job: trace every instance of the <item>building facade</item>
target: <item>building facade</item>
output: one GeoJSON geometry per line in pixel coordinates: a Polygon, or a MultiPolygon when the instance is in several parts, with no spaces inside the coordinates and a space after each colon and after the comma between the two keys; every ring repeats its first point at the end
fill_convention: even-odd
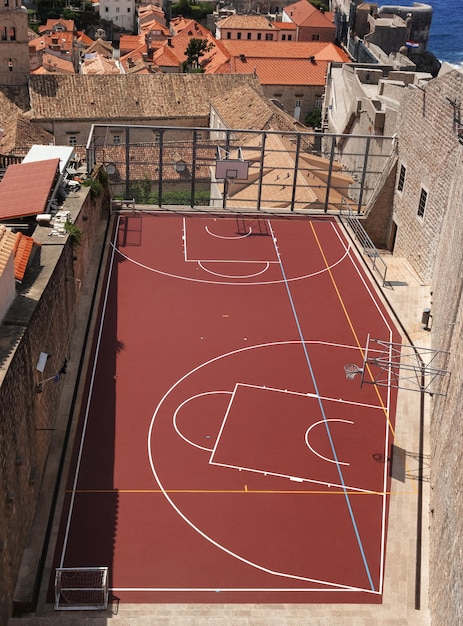
{"type": "Polygon", "coordinates": [[[28,26],[27,17],[27,10],[22,5],[21,0],[4,0],[0,9],[0,85],[23,85],[27,84],[29,73],[28,26]]]}

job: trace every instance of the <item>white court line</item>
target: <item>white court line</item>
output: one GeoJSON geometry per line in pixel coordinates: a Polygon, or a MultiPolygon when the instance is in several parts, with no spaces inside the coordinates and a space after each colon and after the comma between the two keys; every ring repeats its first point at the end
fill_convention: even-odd
{"type": "MultiPolygon", "coordinates": [[[[186,218],[183,216],[183,227],[184,257],[185,263],[201,263],[199,262],[208,263],[215,263],[217,264],[222,263],[257,264],[267,263],[270,264],[278,264],[278,260],[260,259],[212,259],[203,257],[199,258],[189,257],[187,250],[187,225],[186,218]]],[[[222,239],[241,239],[249,235],[234,237],[220,237],[217,235],[213,235],[222,239]]],[[[212,235],[207,229],[205,226],[207,232],[212,235]]]]}
{"type": "MultiPolygon", "coordinates": [[[[265,476],[272,476],[299,482],[320,485],[330,488],[338,488],[342,490],[346,489],[351,492],[378,495],[379,492],[376,490],[353,486],[344,482],[340,483],[321,480],[300,476],[296,476],[265,469],[215,461],[214,458],[233,403],[234,399],[239,388],[243,387],[259,389],[302,397],[310,397],[317,400],[322,397],[312,393],[304,393],[247,384],[237,382],[232,393],[231,398],[225,414],[214,446],[209,461],[209,465],[224,467],[231,469],[250,472],[265,476]]],[[[349,463],[338,461],[324,457],[313,450],[306,439],[307,446],[313,451],[315,455],[331,463],[349,466],[349,463]]],[[[353,424],[353,422],[346,420],[333,418],[320,421],[310,427],[307,432],[314,426],[321,423],[325,425],[325,421],[333,422],[335,421],[353,424]]],[[[361,405],[369,408],[382,410],[382,406],[366,405],[361,405]]],[[[340,402],[340,401],[330,398],[324,398],[328,401],[340,402]]]]}
{"type": "Polygon", "coordinates": [[[210,231],[208,226],[206,226],[205,229],[208,234],[214,237],[227,240],[240,239],[246,238],[252,234],[252,229],[250,226],[248,232],[244,234],[240,234],[232,236],[227,236],[219,235],[210,231]]]}
{"type": "MultiPolygon", "coordinates": [[[[378,300],[380,296],[374,297],[371,288],[371,283],[367,283],[363,275],[360,270],[357,260],[352,255],[352,250],[349,243],[348,248],[342,238],[339,230],[335,228],[335,233],[346,251],[359,277],[384,323],[389,332],[389,341],[391,342],[393,338],[393,330],[380,307],[378,300]]],[[[380,572],[379,590],[382,592],[384,581],[385,555],[386,547],[387,509],[387,492],[388,470],[388,463],[385,463],[383,473],[383,495],[381,541],[380,572]]],[[[385,410],[386,419],[385,424],[384,457],[388,459],[390,433],[389,424],[389,420],[391,401],[391,373],[389,370],[388,377],[387,396],[385,410]]]]}
{"type": "MultiPolygon", "coordinates": [[[[270,569],[253,562],[225,547],[208,535],[190,520],[176,504],[162,482],[157,472],[151,446],[154,425],[164,403],[174,390],[189,377],[204,368],[227,357],[259,348],[281,345],[288,345],[301,344],[300,339],[288,341],[268,342],[251,346],[244,346],[212,358],[189,371],[180,378],[167,390],[155,409],[149,427],[147,439],[147,451],[151,470],[160,490],[172,508],[186,524],[207,541],[230,556],[260,571],[279,577],[327,585],[332,585],[341,589],[352,589],[353,587],[327,581],[323,581],[307,577],[290,574],[270,569]]],[[[350,348],[358,352],[358,346],[347,346],[330,342],[323,342],[306,340],[307,344],[318,344],[350,348]]],[[[375,593],[369,589],[356,589],[369,593],[375,593]]]]}
{"type": "Polygon", "coordinates": [[[186,404],[195,399],[199,397],[208,396],[206,395],[226,394],[230,395],[233,393],[229,391],[210,391],[197,394],[188,398],[178,406],[174,413],[173,420],[174,429],[181,438],[190,445],[208,452],[212,452],[212,448],[208,448],[195,443],[189,439],[185,436],[183,434],[178,427],[177,422],[177,417],[178,413],[186,404]]]}
{"type": "MultiPolygon", "coordinates": [[[[311,430],[315,427],[325,423],[323,419],[310,426],[307,430],[305,434],[305,439],[307,447],[311,450],[313,454],[314,454],[325,461],[332,463],[336,463],[335,459],[331,459],[320,454],[310,445],[309,438],[309,434],[311,430]]],[[[343,419],[337,418],[331,418],[326,421],[331,422],[341,422],[350,424],[354,424],[354,422],[350,420],[343,419]]],[[[346,462],[338,461],[339,464],[343,465],[350,466],[350,463],[346,462]]]]}
{"type": "MultiPolygon", "coordinates": [[[[115,247],[119,255],[126,260],[143,269],[157,274],[176,279],[204,284],[221,285],[248,286],[255,286],[281,284],[285,282],[283,279],[277,280],[242,282],[238,280],[220,281],[216,281],[200,278],[186,276],[164,271],[142,263],[134,259],[121,251],[115,244],[111,243],[111,246],[115,247]]],[[[328,268],[324,268],[315,272],[290,278],[287,278],[287,282],[292,282],[309,279],[327,272],[342,262],[349,255],[346,253],[328,268]]],[[[238,263],[246,263],[246,261],[235,261],[238,263]]],[[[186,258],[185,263],[190,263],[186,258]]],[[[270,260],[269,263],[277,263],[270,260]]],[[[262,263],[267,261],[258,261],[262,263]]],[[[227,261],[229,263],[233,261],[227,261]]]]}
{"type": "MultiPolygon", "coordinates": [[[[183,277],[154,269],[137,262],[121,252],[116,245],[116,239],[111,243],[112,253],[103,309],[101,316],[95,358],[91,376],[90,385],[84,423],[84,429],[81,435],[78,463],[77,463],[70,508],[69,507],[68,518],[62,552],[61,563],[64,563],[64,559],[68,538],[77,481],[80,468],[80,464],[88,416],[90,401],[93,391],[95,372],[100,350],[101,334],[106,311],[107,298],[112,275],[112,268],[115,251],[128,260],[144,269],[175,278],[178,278],[195,282],[218,284],[217,282],[183,277]]],[[[176,382],[165,394],[158,405],[153,415],[148,434],[148,452],[149,460],[154,476],[160,487],[164,495],[171,505],[184,520],[204,537],[239,560],[248,562],[243,558],[230,552],[212,540],[193,525],[189,521],[177,508],[164,489],[156,473],[150,449],[150,441],[155,418],[162,404],[175,387],[191,374],[203,367],[221,358],[240,352],[262,346],[271,345],[300,343],[300,341],[286,341],[284,342],[273,342],[270,344],[261,344],[261,346],[247,346],[222,355],[202,364],[188,373],[176,382]]],[[[326,591],[360,591],[377,595],[381,592],[349,586],[345,586],[334,583],[335,587],[326,591]]],[[[165,591],[169,588],[131,588],[115,587],[114,590],[123,590],[132,591],[136,590],[165,591]]],[[[301,280],[314,275],[327,271],[326,267],[320,272],[290,279],[287,281],[301,280]]],[[[267,570],[257,565],[256,567],[272,574],[293,578],[291,575],[287,575],[267,570]]],[[[330,267],[334,267],[339,263],[347,256],[349,256],[350,245],[349,245],[344,256],[330,267]]],[[[329,342],[306,341],[306,343],[318,343],[330,345],[336,345],[329,342]]],[[[308,588],[306,590],[321,592],[326,589],[308,588]]],[[[358,346],[344,346],[354,350],[358,353],[358,346]]],[[[237,591],[252,591],[253,589],[245,588],[242,589],[236,588],[237,591]]],[[[273,590],[277,591],[280,589],[262,588],[264,592],[273,590]]],[[[328,581],[314,581],[325,585],[330,584],[328,581]]],[[[181,591],[181,588],[171,588],[172,591],[181,591]]],[[[300,588],[295,588],[294,591],[303,591],[306,589],[300,588]]],[[[280,280],[278,281],[269,281],[272,283],[280,283],[285,281],[280,280]]],[[[189,588],[193,591],[197,590],[200,591],[205,589],[189,588]]],[[[310,582],[314,582],[313,579],[307,579],[301,578],[310,582]]],[[[281,591],[290,591],[290,589],[282,588],[281,591]]],[[[224,284],[237,284],[235,283],[221,283],[224,284]]],[[[270,284],[268,283],[255,283],[258,284],[270,284]]],[[[383,567],[384,559],[381,562],[383,567]]],[[[256,592],[260,589],[254,589],[256,592]]],[[[251,562],[250,565],[254,566],[251,562]]]]}
{"type": "MultiPolygon", "coordinates": [[[[315,587],[294,587],[288,588],[284,587],[244,588],[235,587],[231,588],[203,587],[189,587],[185,588],[169,587],[111,587],[110,590],[120,592],[265,592],[289,592],[293,593],[302,592],[359,592],[368,593],[372,595],[380,595],[379,592],[365,588],[350,586],[340,587],[325,587],[321,588],[315,587]]],[[[323,580],[320,584],[328,585],[331,583],[324,583],[323,580]]]]}
{"type": "MultiPolygon", "coordinates": [[[[272,225],[270,229],[274,238],[276,254],[280,262],[280,268],[285,284],[287,294],[297,328],[312,383],[318,396],[318,401],[320,412],[324,421],[330,445],[336,464],[338,474],[344,493],[345,500],[351,521],[366,574],[372,590],[375,588],[360,533],[352,506],[350,500],[349,494],[346,488],[341,466],[338,462],[336,448],[331,433],[323,403],[319,395],[318,386],[310,356],[305,343],[302,329],[296,307],[286,275],[282,259],[278,248],[276,245],[276,239],[273,233],[272,225]]],[[[313,229],[312,234],[318,244],[318,239],[313,229]]],[[[326,259],[324,254],[320,249],[320,253],[326,264],[326,259]]]]}
{"type": "MultiPolygon", "coordinates": [[[[108,278],[105,291],[95,350],[95,355],[90,380],[89,388],[85,410],[84,420],[81,434],[77,460],[75,470],[74,478],[72,486],[70,502],[67,518],[59,567],[64,567],[65,552],[66,552],[75,500],[81,464],[91,402],[99,353],[104,322],[113,267],[115,246],[113,245],[108,274],[108,278]]],[[[119,215],[115,230],[114,242],[118,235],[120,217],[119,215]]]]}
{"type": "Polygon", "coordinates": [[[197,263],[205,272],[218,277],[223,278],[228,278],[230,279],[237,278],[241,279],[246,278],[252,278],[263,274],[269,269],[270,263],[265,261],[265,267],[261,270],[252,274],[242,275],[236,276],[228,274],[224,274],[216,272],[210,270],[204,266],[202,261],[197,261],[197,263]]]}

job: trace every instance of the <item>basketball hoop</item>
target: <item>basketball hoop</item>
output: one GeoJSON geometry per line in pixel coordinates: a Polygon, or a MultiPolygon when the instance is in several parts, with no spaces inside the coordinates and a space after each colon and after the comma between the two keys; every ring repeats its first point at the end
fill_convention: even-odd
{"type": "Polygon", "coordinates": [[[346,364],[344,367],[345,372],[347,380],[353,380],[356,374],[362,373],[363,369],[355,364],[346,364]]]}

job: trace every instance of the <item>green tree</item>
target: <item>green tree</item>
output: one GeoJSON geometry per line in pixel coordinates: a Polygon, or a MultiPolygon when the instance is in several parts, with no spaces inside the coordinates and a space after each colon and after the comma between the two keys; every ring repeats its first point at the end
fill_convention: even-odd
{"type": "Polygon", "coordinates": [[[214,45],[212,42],[208,42],[206,39],[200,38],[191,38],[185,51],[185,55],[187,56],[186,64],[186,69],[197,70],[200,68],[200,58],[210,51],[214,45]]]}

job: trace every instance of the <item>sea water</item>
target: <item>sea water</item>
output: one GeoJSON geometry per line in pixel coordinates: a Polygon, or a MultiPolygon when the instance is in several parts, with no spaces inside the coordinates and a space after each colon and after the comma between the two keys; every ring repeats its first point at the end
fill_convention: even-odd
{"type": "MultiPolygon", "coordinates": [[[[463,0],[421,0],[423,3],[431,5],[433,9],[432,23],[429,37],[427,49],[431,52],[442,62],[446,61],[456,66],[463,67],[463,0]]],[[[413,0],[379,0],[378,6],[413,6],[413,0]]]]}

